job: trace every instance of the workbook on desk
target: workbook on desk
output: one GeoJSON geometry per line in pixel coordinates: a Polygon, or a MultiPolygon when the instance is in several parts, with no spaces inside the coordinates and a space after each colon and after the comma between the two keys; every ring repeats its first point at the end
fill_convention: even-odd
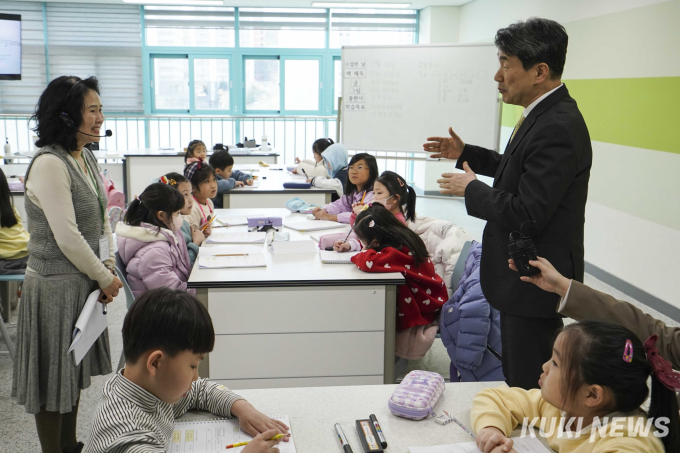
{"type": "Polygon", "coordinates": [[[283,224],[285,227],[293,229],[299,231],[312,231],[328,229],[339,228],[343,226],[343,225],[337,222],[322,220],[297,219],[295,220],[283,219],[283,224]]]}
{"type": "Polygon", "coordinates": [[[206,269],[231,268],[245,268],[266,267],[266,261],[264,256],[261,251],[259,254],[245,254],[225,256],[216,255],[199,257],[199,268],[206,269]]]}
{"type": "Polygon", "coordinates": [[[206,242],[210,243],[241,244],[245,244],[264,243],[267,234],[263,232],[234,232],[227,230],[216,230],[207,238],[206,242]]]}
{"type": "Polygon", "coordinates": [[[360,252],[359,251],[353,252],[342,252],[342,253],[334,251],[319,250],[319,254],[323,264],[354,264],[351,262],[351,258],[360,252]]]}
{"type": "MultiPolygon", "coordinates": [[[[424,447],[409,447],[409,453],[482,453],[477,447],[475,442],[469,442],[465,443],[461,443],[424,447]]],[[[551,453],[551,450],[544,446],[538,438],[524,437],[513,437],[513,449],[518,453],[551,453]]]]}
{"type": "MultiPolygon", "coordinates": [[[[247,225],[248,221],[246,216],[218,216],[216,220],[217,222],[222,224],[226,226],[236,226],[247,225]]],[[[263,216],[266,214],[252,214],[247,217],[256,217],[263,216]]]]}
{"type": "MultiPolygon", "coordinates": [[[[181,422],[176,422],[174,426],[172,441],[166,453],[181,453],[185,452],[200,453],[227,452],[240,453],[245,447],[237,447],[227,450],[225,446],[237,443],[251,441],[252,437],[240,429],[238,420],[214,419],[208,420],[181,422]]],[[[280,442],[277,447],[281,453],[296,453],[292,430],[289,442],[280,442]]],[[[290,427],[289,417],[284,415],[275,415],[271,417],[280,421],[290,427]]]]}

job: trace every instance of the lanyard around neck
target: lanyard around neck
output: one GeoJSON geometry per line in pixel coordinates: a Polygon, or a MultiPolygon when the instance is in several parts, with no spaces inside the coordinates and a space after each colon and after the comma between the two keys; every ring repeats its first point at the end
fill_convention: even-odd
{"type": "MultiPolygon", "coordinates": [[[[207,222],[207,218],[205,214],[201,203],[192,195],[192,196],[198,205],[201,212],[202,218],[203,216],[204,223],[207,222]]],[[[211,208],[209,203],[206,200],[206,205],[208,206],[210,214],[214,213],[213,212],[212,208],[211,208]]]]}
{"type": "Polygon", "coordinates": [[[87,164],[83,156],[83,161],[85,164],[85,169],[84,171],[78,162],[73,155],[69,153],[69,154],[75,162],[77,167],[87,175],[92,183],[94,189],[96,193],[98,202],[100,206],[100,211],[102,223],[102,227],[104,225],[105,215],[105,208],[101,200],[100,195],[99,188],[87,164]]]}

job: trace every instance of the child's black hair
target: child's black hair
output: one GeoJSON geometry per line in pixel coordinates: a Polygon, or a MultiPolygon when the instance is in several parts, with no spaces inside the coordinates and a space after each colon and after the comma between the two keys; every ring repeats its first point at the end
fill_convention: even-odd
{"type": "Polygon", "coordinates": [[[125,223],[132,226],[139,226],[142,222],[157,226],[159,233],[161,228],[170,229],[172,224],[165,224],[157,215],[158,212],[164,212],[168,219],[172,219],[173,213],[181,210],[185,204],[184,196],[174,187],[161,183],[154,183],[149,185],[139,197],[131,202],[127,210],[125,217],[125,223]]]}
{"type": "Polygon", "coordinates": [[[187,147],[187,150],[185,154],[184,159],[185,165],[186,163],[188,158],[194,157],[193,153],[197,146],[202,145],[205,147],[205,143],[200,140],[192,140],[187,147]]]}
{"type": "Polygon", "coordinates": [[[226,167],[234,165],[234,160],[232,156],[225,150],[220,150],[214,152],[209,159],[209,164],[215,169],[219,169],[223,172],[226,167]]]}
{"type": "Polygon", "coordinates": [[[149,350],[161,350],[172,358],[181,352],[188,351],[197,354],[207,353],[213,350],[215,338],[213,323],[207,310],[198,299],[182,290],[175,290],[165,287],[160,287],[146,292],[137,299],[127,311],[122,329],[123,347],[126,362],[134,364],[149,350]]]}
{"type": "MultiPolygon", "coordinates": [[[[614,399],[614,411],[629,412],[636,410],[643,404],[649,393],[647,380],[652,370],[642,342],[635,334],[625,327],[601,321],[584,321],[566,326],[562,331],[562,355],[561,360],[562,374],[561,385],[564,403],[574,400],[579,389],[584,385],[599,385],[610,390],[614,399]],[[632,345],[632,356],[630,362],[623,359],[628,339],[632,345]]],[[[652,390],[649,417],[656,419],[664,417],[670,420],[668,427],[669,433],[662,440],[667,452],[680,452],[680,422],[676,394],[665,386],[652,374],[652,390]]]]}
{"type": "Polygon", "coordinates": [[[349,167],[363,160],[369,168],[369,178],[362,188],[362,192],[369,192],[373,190],[373,184],[379,175],[379,171],[375,157],[366,153],[358,153],[353,156],[348,164],[346,182],[344,186],[344,195],[351,196],[358,191],[357,186],[350,181],[349,174],[349,167]]]}
{"type": "Polygon", "coordinates": [[[19,222],[14,212],[13,205],[13,198],[5,175],[2,169],[0,169],[0,226],[3,228],[10,228],[14,226],[19,222]]]}
{"type": "MultiPolygon", "coordinates": [[[[189,179],[192,185],[196,190],[200,190],[200,185],[207,181],[211,174],[216,180],[217,176],[213,167],[206,162],[202,161],[199,168],[196,169],[189,179]]],[[[191,164],[190,164],[185,167],[184,172],[185,176],[187,176],[187,171],[191,164]]]]}
{"type": "Polygon", "coordinates": [[[325,149],[329,147],[330,145],[335,144],[333,140],[329,138],[320,138],[322,139],[318,139],[313,143],[312,147],[313,153],[315,153],[321,155],[325,149]]]}
{"type": "Polygon", "coordinates": [[[183,183],[190,183],[189,179],[185,177],[185,176],[175,172],[172,172],[165,175],[164,176],[169,180],[168,185],[172,186],[173,187],[178,188],[179,185],[183,183]]]}
{"type": "Polygon", "coordinates": [[[417,266],[426,261],[429,256],[426,246],[419,236],[400,221],[382,205],[377,203],[371,205],[357,216],[354,226],[354,231],[357,235],[369,248],[373,248],[379,251],[387,247],[391,247],[400,250],[405,246],[412,252],[415,264],[417,266]]]}
{"type": "Polygon", "coordinates": [[[401,176],[394,172],[390,171],[384,171],[376,181],[379,182],[386,187],[390,195],[399,197],[398,201],[400,210],[408,221],[415,221],[416,215],[415,207],[416,203],[416,193],[414,189],[406,183],[406,182],[401,176]]]}

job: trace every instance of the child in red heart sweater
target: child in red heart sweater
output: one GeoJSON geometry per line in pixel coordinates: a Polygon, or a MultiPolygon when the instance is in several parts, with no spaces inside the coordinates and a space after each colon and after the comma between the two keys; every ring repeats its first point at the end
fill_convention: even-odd
{"type": "Polygon", "coordinates": [[[369,208],[359,214],[354,227],[354,231],[364,246],[364,250],[350,259],[360,269],[366,272],[401,272],[407,283],[398,287],[396,329],[401,330],[430,324],[436,320],[444,303],[448,300],[447,289],[442,279],[438,276],[430,259],[425,245],[420,237],[406,226],[382,205],[373,203],[369,208]]]}

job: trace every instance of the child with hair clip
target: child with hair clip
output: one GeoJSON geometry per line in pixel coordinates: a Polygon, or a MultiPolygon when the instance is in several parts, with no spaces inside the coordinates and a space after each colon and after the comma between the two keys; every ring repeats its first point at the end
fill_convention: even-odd
{"type": "Polygon", "coordinates": [[[330,146],[334,144],[333,140],[329,138],[316,139],[312,146],[313,156],[314,159],[307,159],[301,160],[296,157],[294,162],[298,165],[292,170],[292,173],[302,174],[308,177],[313,177],[320,176],[325,177],[329,174],[323,163],[322,153],[330,146]]]}
{"type": "Polygon", "coordinates": [[[19,214],[14,205],[8,182],[2,169],[0,169],[0,274],[17,274],[24,273],[26,268],[29,254],[27,247],[29,239],[29,235],[24,228],[19,214]]]}
{"type": "Polygon", "coordinates": [[[126,266],[128,283],[134,295],[138,297],[147,290],[164,286],[187,291],[187,283],[191,270],[190,262],[186,244],[180,230],[184,221],[180,213],[185,205],[184,197],[175,187],[162,183],[154,183],[149,185],[139,197],[131,202],[126,213],[124,223],[119,222],[116,229],[119,255],[126,266]]]}
{"type": "MultiPolygon", "coordinates": [[[[408,185],[402,177],[396,173],[391,171],[385,171],[381,175],[374,183],[372,204],[381,204],[406,226],[407,220],[412,222],[415,221],[415,215],[416,194],[414,189],[408,185]]],[[[341,240],[336,241],[333,246],[335,251],[342,252],[356,251],[361,250],[361,246],[355,234],[351,234],[346,243],[341,240]]],[[[368,206],[366,203],[358,203],[353,207],[353,211],[350,217],[350,225],[354,225],[358,214],[368,206]]]]}
{"type": "MultiPolygon", "coordinates": [[[[314,208],[312,212],[316,219],[336,221],[342,223],[349,223],[353,207],[356,203],[369,203],[373,197],[373,185],[379,174],[376,160],[374,156],[364,153],[360,153],[353,156],[345,170],[335,173],[335,169],[343,164],[343,156],[335,151],[337,145],[333,145],[324,150],[323,157],[330,174],[334,174],[332,179],[316,177],[311,180],[313,186],[326,188],[331,187],[336,188],[339,198],[332,202],[321,207],[314,208]],[[339,178],[345,177],[344,181],[339,178]]],[[[347,152],[343,145],[344,155],[344,162],[346,162],[347,152]]]]}
{"type": "Polygon", "coordinates": [[[192,188],[192,196],[194,200],[193,206],[190,214],[184,216],[191,226],[202,231],[206,237],[210,236],[212,230],[211,223],[214,216],[214,205],[212,200],[217,194],[218,187],[215,170],[206,162],[200,160],[186,166],[184,170],[185,177],[191,182],[192,188]]]}
{"type": "Polygon", "coordinates": [[[367,272],[400,272],[406,278],[406,284],[398,286],[396,323],[397,335],[396,351],[398,356],[407,359],[423,356],[433,342],[437,331],[436,323],[442,306],[449,299],[445,284],[436,272],[422,239],[399,220],[381,204],[372,204],[358,215],[354,227],[354,231],[364,247],[363,251],[352,257],[351,261],[361,270],[367,272]]]}
{"type": "Polygon", "coordinates": [[[189,144],[186,152],[184,157],[185,165],[187,165],[201,160],[205,161],[207,158],[207,149],[204,143],[200,140],[192,140],[189,144]]]}
{"type": "MultiPolygon", "coordinates": [[[[188,179],[179,173],[172,172],[160,177],[159,182],[164,183],[176,188],[183,195],[185,202],[184,207],[179,211],[183,216],[190,215],[193,207],[192,185],[188,179]]],[[[187,246],[190,263],[192,270],[199,252],[199,248],[206,238],[202,231],[196,228],[193,228],[185,218],[183,218],[183,223],[180,229],[184,237],[185,242],[187,246]]]]}
{"type": "Polygon", "coordinates": [[[476,442],[480,451],[512,451],[513,440],[507,438],[522,420],[532,420],[531,424],[538,427],[552,449],[561,453],[580,452],[635,452],[656,453],[680,451],[680,423],[675,392],[680,388],[680,374],[673,372],[670,363],[661,358],[655,345],[658,337],[653,335],[643,343],[627,328],[600,321],[586,321],[567,325],[554,341],[552,358],[543,365],[543,371],[538,382],[540,389],[525,390],[520,388],[501,387],[483,390],[474,398],[471,411],[472,428],[477,432],[476,442]],[[647,381],[651,373],[651,401],[647,415],[640,408],[650,394],[647,381]]]}

